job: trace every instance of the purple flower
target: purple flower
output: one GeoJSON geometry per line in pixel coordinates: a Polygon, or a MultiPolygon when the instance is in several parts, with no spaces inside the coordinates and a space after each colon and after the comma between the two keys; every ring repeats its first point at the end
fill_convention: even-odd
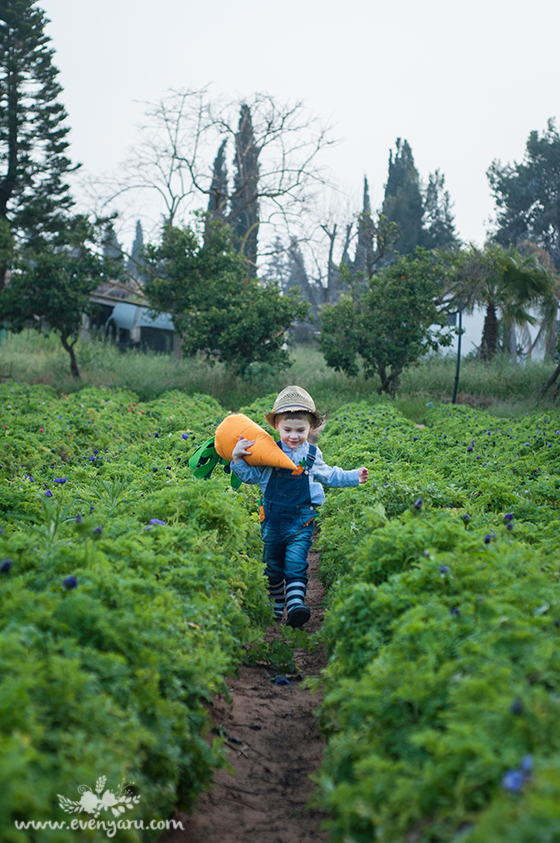
{"type": "Polygon", "coordinates": [[[440,574],[442,577],[446,575],[445,574],[450,572],[450,570],[449,566],[445,565],[441,565],[440,570],[440,574]]]}
{"type": "Polygon", "coordinates": [[[423,501],[420,497],[414,504],[414,508],[419,511],[422,507],[423,505],[423,501]]]}
{"type": "Polygon", "coordinates": [[[413,441],[418,441],[418,438],[420,437],[413,437],[413,441]]]}
{"type": "Polygon", "coordinates": [[[513,530],[514,526],[511,522],[506,525],[506,529],[509,531],[513,530]]]}
{"type": "Polygon", "coordinates": [[[0,573],[8,573],[10,570],[12,566],[12,561],[9,559],[4,559],[0,565],[0,573]]]}
{"type": "Polygon", "coordinates": [[[185,440],[189,439],[189,434],[183,433],[182,436],[183,439],[185,440]]]}
{"type": "Polygon", "coordinates": [[[157,467],[153,467],[153,472],[157,472],[158,470],[158,468],[157,467]]]}
{"type": "Polygon", "coordinates": [[[95,536],[96,535],[101,535],[103,528],[101,525],[95,528],[93,532],[95,536]]]}
{"type": "Polygon", "coordinates": [[[493,535],[491,534],[487,534],[484,538],[484,542],[485,544],[489,544],[491,541],[493,537],[493,535]]]}
{"type": "Polygon", "coordinates": [[[89,510],[90,514],[94,511],[95,507],[92,505],[91,505],[89,510]]]}
{"type": "Polygon", "coordinates": [[[165,521],[159,519],[153,518],[151,518],[149,524],[152,525],[165,525],[165,521]]]}
{"type": "Polygon", "coordinates": [[[32,476],[28,475],[24,475],[24,480],[27,479],[31,482],[34,482],[34,478],[32,476]]]}
{"type": "Polygon", "coordinates": [[[94,455],[96,455],[100,452],[99,451],[98,449],[94,449],[93,452],[94,455]]]}
{"type": "Polygon", "coordinates": [[[63,585],[67,590],[71,590],[77,587],[78,583],[76,577],[72,575],[70,575],[63,580],[63,585]]]}
{"type": "Polygon", "coordinates": [[[289,685],[292,683],[288,679],[282,676],[278,676],[280,677],[276,677],[274,684],[277,685],[289,685]]]}
{"type": "Polygon", "coordinates": [[[88,457],[88,460],[91,461],[95,461],[96,459],[96,457],[95,456],[92,456],[88,457]]]}
{"type": "Polygon", "coordinates": [[[54,482],[58,484],[64,484],[67,482],[67,478],[63,477],[59,478],[54,478],[54,482]]]}
{"type": "Polygon", "coordinates": [[[83,519],[82,520],[82,516],[79,514],[78,514],[75,519],[77,524],[81,524],[83,519]]]}
{"type": "Polygon", "coordinates": [[[463,520],[465,524],[468,524],[470,520],[470,515],[467,513],[466,512],[463,516],[463,520]]]}
{"type": "Polygon", "coordinates": [[[507,513],[504,517],[504,521],[507,523],[513,521],[514,517],[515,516],[511,513],[507,513]]]}
{"type": "Polygon", "coordinates": [[[44,493],[44,495],[48,497],[52,497],[53,495],[52,491],[48,490],[47,489],[44,493]]]}
{"type": "Polygon", "coordinates": [[[502,785],[504,789],[513,792],[519,792],[524,784],[524,774],[518,770],[510,770],[502,777],[502,785]]]}
{"type": "Polygon", "coordinates": [[[467,452],[472,452],[473,448],[469,446],[467,449],[467,452]]]}
{"type": "Polygon", "coordinates": [[[159,433],[154,433],[154,437],[156,438],[160,438],[159,433]]]}
{"type": "Polygon", "coordinates": [[[523,705],[521,701],[522,700],[516,699],[512,704],[510,708],[510,712],[515,715],[520,715],[523,711],[523,705]]]}
{"type": "Polygon", "coordinates": [[[531,755],[525,755],[521,762],[520,768],[522,772],[526,775],[530,774],[533,768],[533,760],[531,755]]]}
{"type": "Polygon", "coordinates": [[[459,617],[460,616],[460,612],[458,608],[454,606],[450,608],[450,611],[451,615],[459,617]]]}

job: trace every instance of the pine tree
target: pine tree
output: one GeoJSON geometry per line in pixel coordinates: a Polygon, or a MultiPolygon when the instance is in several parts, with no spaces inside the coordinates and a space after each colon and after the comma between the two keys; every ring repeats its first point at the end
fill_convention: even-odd
{"type": "Polygon", "coordinates": [[[396,142],[396,153],[394,157],[391,150],[389,160],[388,177],[382,211],[383,215],[391,222],[395,222],[398,227],[398,234],[393,246],[394,250],[403,255],[411,253],[421,243],[422,232],[423,203],[418,174],[415,165],[411,149],[407,141],[402,142],[399,137],[396,142]]]}
{"type": "Polygon", "coordinates": [[[352,268],[355,275],[361,274],[364,279],[368,279],[373,275],[375,262],[374,253],[375,226],[372,215],[370,202],[368,180],[364,177],[363,205],[362,212],[359,216],[356,249],[352,268]]]}
{"type": "MultiPolygon", "coordinates": [[[[66,112],[59,99],[62,89],[57,80],[58,70],[53,64],[54,50],[49,46],[50,38],[43,32],[47,22],[43,10],[36,8],[36,0],[4,0],[0,14],[0,218],[7,219],[18,241],[37,251],[63,229],[65,215],[73,204],[66,179],[73,168],[67,155],[69,127],[65,126],[66,112]]],[[[4,276],[0,267],[0,284],[4,276]]]]}
{"type": "Polygon", "coordinates": [[[527,240],[543,248],[552,258],[557,269],[560,270],[560,135],[553,119],[550,119],[544,132],[531,131],[527,140],[524,159],[521,163],[503,164],[498,160],[493,162],[487,173],[496,204],[496,229],[493,239],[502,245],[519,244],[527,240]]]}
{"type": "Polygon", "coordinates": [[[236,152],[234,162],[235,171],[233,192],[231,198],[230,220],[236,249],[247,258],[249,275],[256,276],[257,247],[259,222],[258,183],[259,176],[258,149],[255,142],[250,107],[245,104],[241,106],[238,130],[235,136],[236,152]]]}

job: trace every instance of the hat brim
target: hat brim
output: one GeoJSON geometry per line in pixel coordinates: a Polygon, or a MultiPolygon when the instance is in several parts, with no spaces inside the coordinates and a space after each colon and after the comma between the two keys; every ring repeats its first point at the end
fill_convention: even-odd
{"type": "Polygon", "coordinates": [[[284,406],[264,414],[266,420],[273,428],[274,426],[275,417],[283,413],[304,413],[313,417],[315,421],[314,428],[319,426],[325,421],[325,415],[316,411],[310,409],[301,405],[296,405],[292,404],[290,405],[284,406]]]}

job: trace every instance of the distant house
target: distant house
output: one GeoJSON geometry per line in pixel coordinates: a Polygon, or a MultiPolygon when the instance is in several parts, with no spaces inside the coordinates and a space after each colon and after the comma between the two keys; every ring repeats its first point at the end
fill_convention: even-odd
{"type": "Polygon", "coordinates": [[[127,302],[119,302],[114,307],[111,314],[105,324],[105,336],[113,338],[117,345],[121,347],[139,347],[163,352],[172,350],[174,330],[171,315],[164,313],[150,317],[150,308],[127,302]]]}
{"type": "Polygon", "coordinates": [[[87,336],[92,330],[105,339],[112,339],[118,347],[148,349],[161,352],[169,352],[173,349],[174,329],[170,314],[150,315],[150,308],[125,298],[114,296],[112,289],[110,293],[97,291],[90,297],[91,302],[97,306],[95,315],[84,322],[83,333],[87,336]]]}

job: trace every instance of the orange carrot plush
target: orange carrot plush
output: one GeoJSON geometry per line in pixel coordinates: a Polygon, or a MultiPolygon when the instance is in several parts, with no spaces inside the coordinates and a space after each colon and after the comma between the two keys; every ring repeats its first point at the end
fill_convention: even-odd
{"type": "Polygon", "coordinates": [[[250,449],[252,453],[244,458],[249,465],[258,466],[270,466],[284,468],[297,469],[294,463],[289,458],[277,445],[273,438],[257,424],[243,414],[234,414],[225,418],[216,429],[214,446],[216,451],[223,460],[231,461],[233,449],[241,436],[245,439],[256,441],[250,449]]]}

